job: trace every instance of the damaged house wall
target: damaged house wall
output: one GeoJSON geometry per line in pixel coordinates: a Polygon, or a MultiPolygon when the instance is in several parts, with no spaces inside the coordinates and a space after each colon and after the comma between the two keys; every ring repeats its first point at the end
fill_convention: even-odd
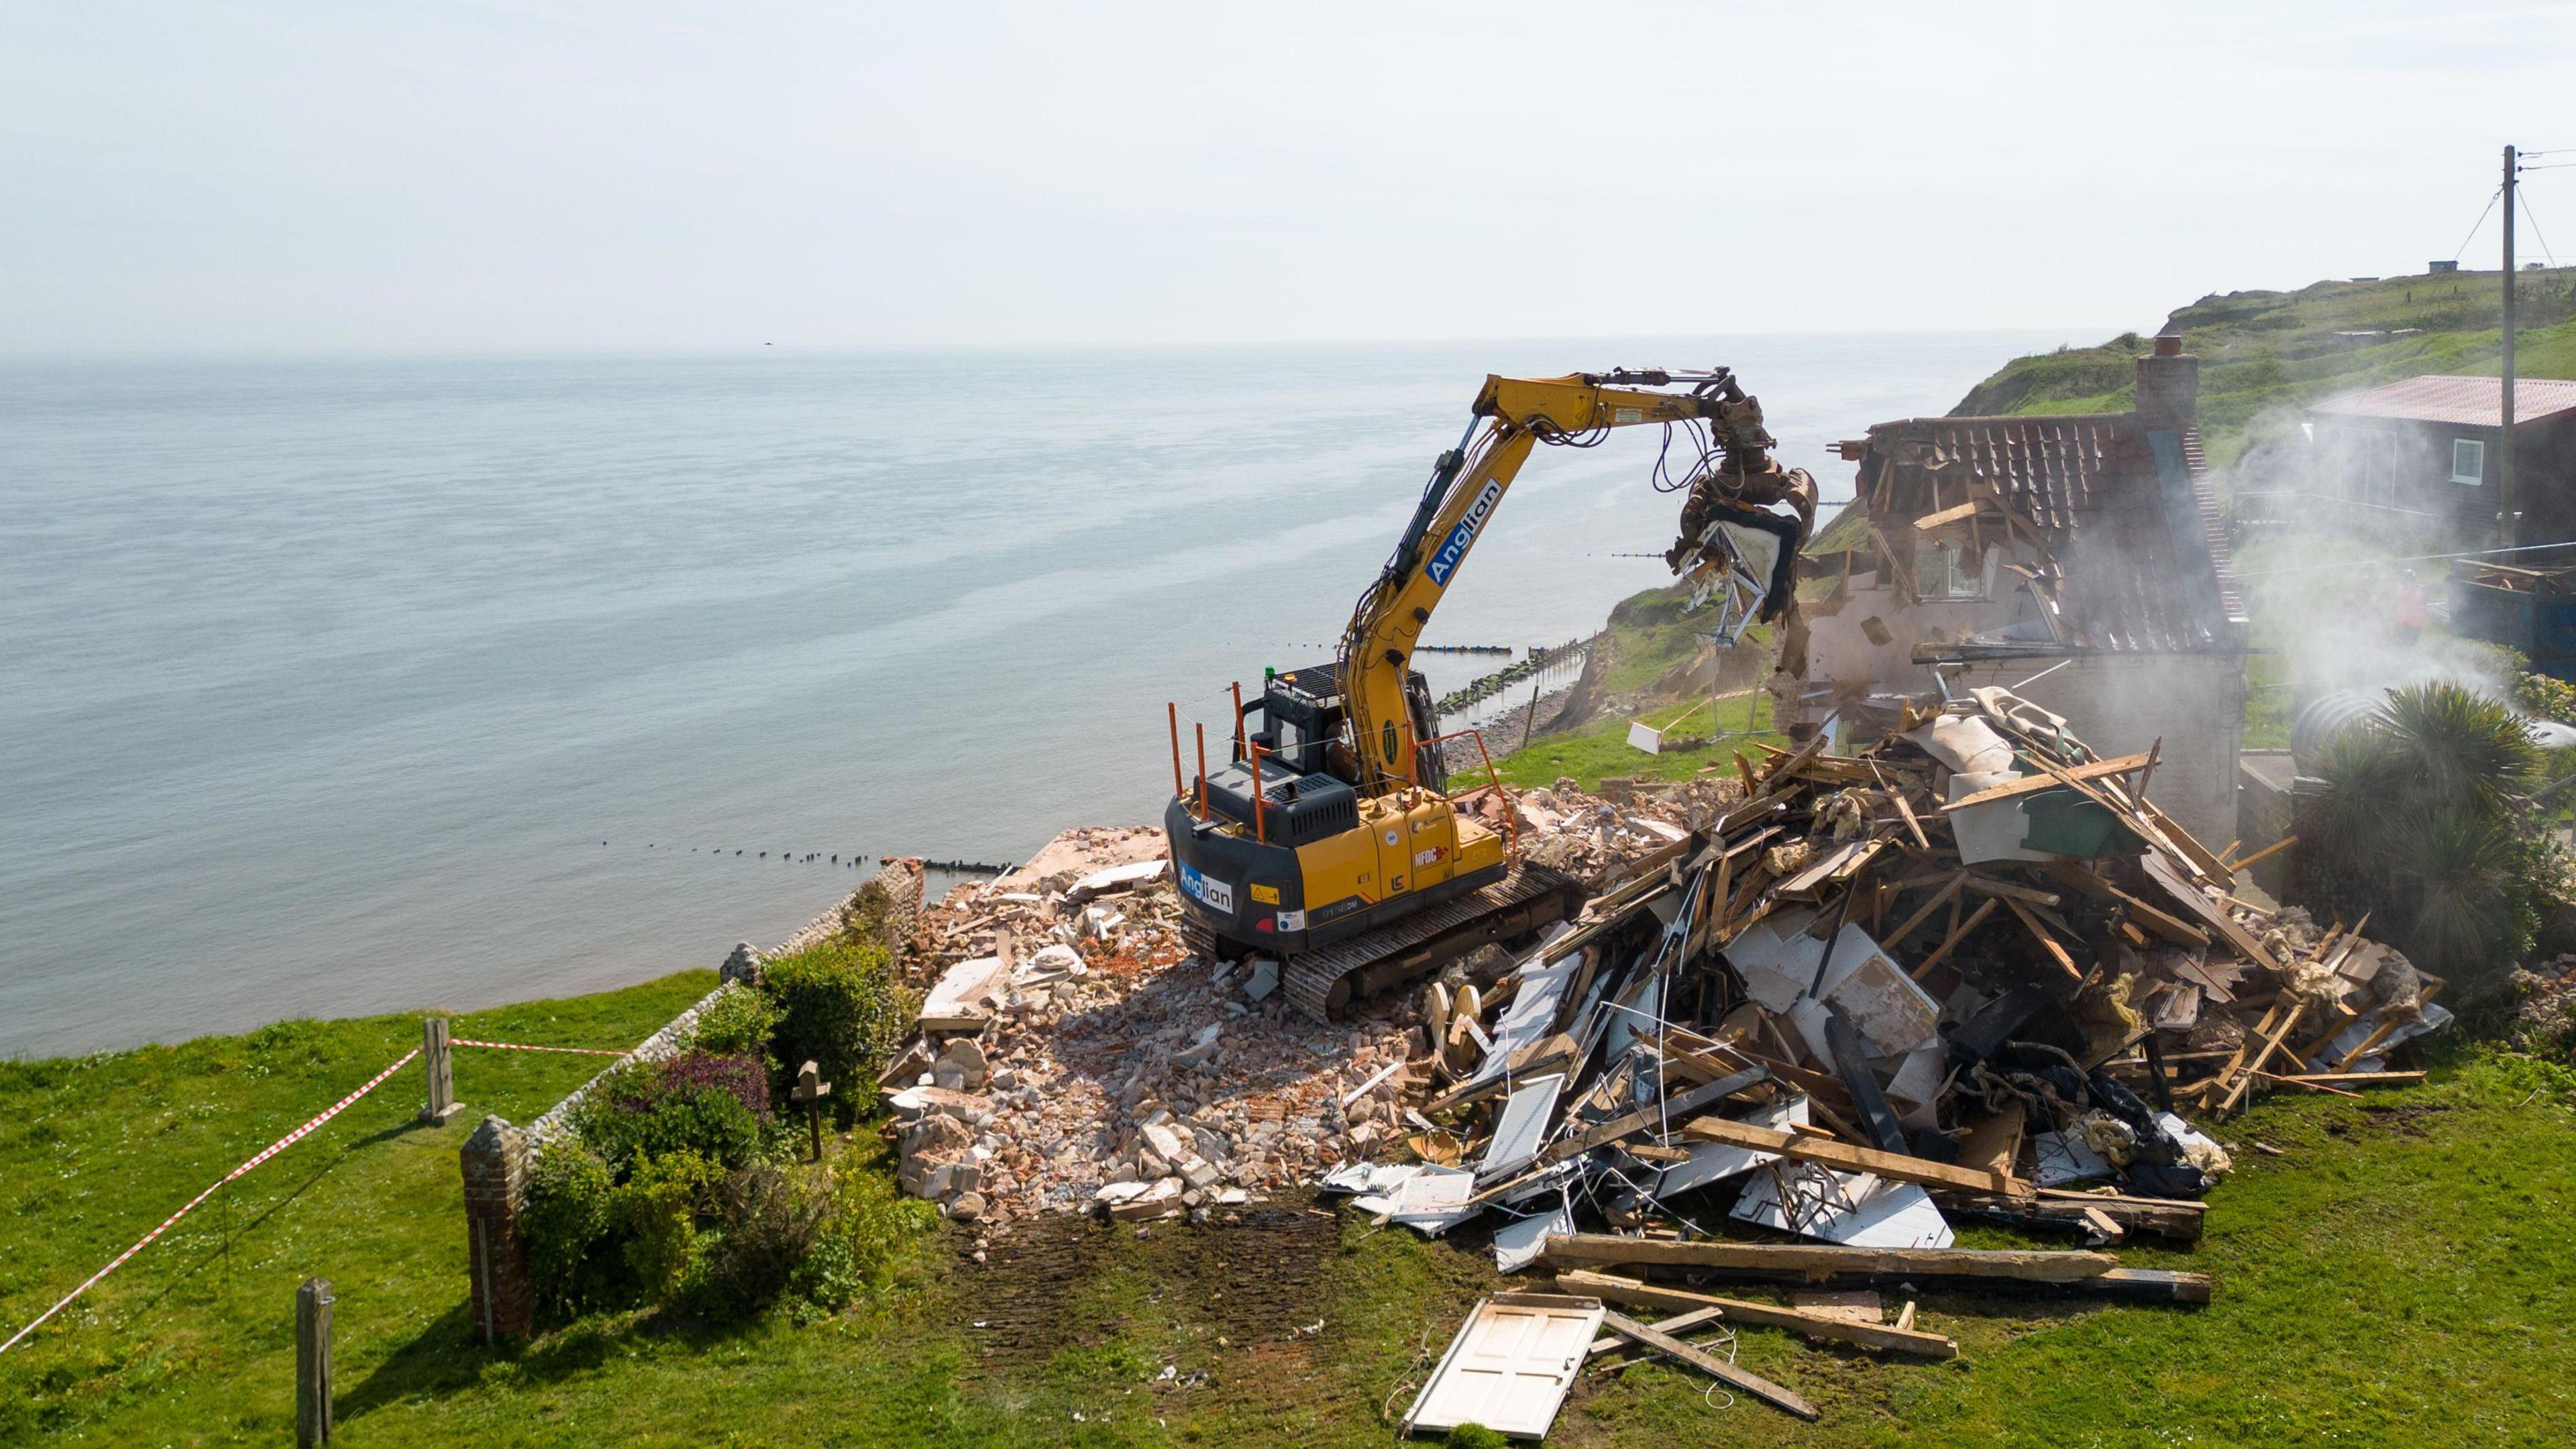
{"type": "Polygon", "coordinates": [[[1806,576],[1832,582],[1809,606],[1805,673],[1774,681],[1784,724],[1831,725],[1846,742],[1873,740],[1892,726],[1896,698],[1933,693],[1937,665],[1954,695],[1986,685],[2011,686],[2066,718],[2073,730],[2111,754],[2142,753],[2158,742],[2157,797],[2194,834],[2232,839],[2244,700],[2245,615],[2201,453],[2195,415],[2198,363],[2169,335],[2138,363],[2137,408],[2121,413],[1912,419],[1880,424],[1841,450],[1858,465],[1855,504],[1811,546],[1806,576]]]}

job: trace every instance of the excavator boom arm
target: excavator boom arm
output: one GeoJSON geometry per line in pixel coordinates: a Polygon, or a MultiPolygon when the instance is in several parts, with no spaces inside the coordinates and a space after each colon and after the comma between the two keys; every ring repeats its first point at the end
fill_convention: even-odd
{"type": "Polygon", "coordinates": [[[1417,778],[1416,740],[1405,692],[1409,661],[1436,607],[1537,444],[1575,442],[1608,428],[1706,420],[1727,453],[1758,468],[1772,439],[1762,429],[1760,407],[1723,369],[1708,373],[1618,372],[1536,380],[1489,376],[1476,399],[1468,433],[1458,450],[1443,454],[1395,553],[1355,611],[1342,643],[1342,682],[1356,751],[1366,779],[1411,782],[1417,778]],[[1676,382],[1690,383],[1688,393],[1648,390],[1676,382]]]}

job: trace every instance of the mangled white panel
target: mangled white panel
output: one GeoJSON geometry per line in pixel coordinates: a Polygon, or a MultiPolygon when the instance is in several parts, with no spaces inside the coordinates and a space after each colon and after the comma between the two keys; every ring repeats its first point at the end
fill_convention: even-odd
{"type": "Polygon", "coordinates": [[[1766,599],[1771,575],[1777,564],[1781,541],[1768,531],[1720,521],[1705,530],[1698,551],[1699,561],[1688,576],[1691,587],[1690,608],[1695,610],[1714,599],[1717,605],[1708,631],[1719,648],[1732,648],[1744,629],[1756,618],[1766,599]]]}
{"type": "Polygon", "coordinates": [[[1946,1248],[1953,1245],[1955,1235],[1922,1186],[1889,1182],[1869,1174],[1846,1174],[1812,1164],[1779,1162],[1754,1175],[1730,1215],[1736,1219],[1849,1246],[1883,1248],[1946,1248]]]}
{"type": "MultiPolygon", "coordinates": [[[[1662,1198],[1725,1180],[1779,1159],[1777,1155],[1720,1142],[1699,1142],[1691,1146],[1689,1161],[1665,1168],[1654,1183],[1653,1195],[1662,1198]]],[[[1785,1131],[1809,1121],[1808,1099],[1803,1095],[1747,1114],[1739,1120],[1770,1130],[1785,1131]]]]}
{"type": "Polygon", "coordinates": [[[1877,1056],[1899,1056],[1934,1042],[1940,1005],[1911,980],[1864,930],[1846,921],[1837,937],[1832,960],[1824,963],[1824,943],[1806,933],[1817,913],[1802,910],[1766,918],[1743,931],[1726,948],[1727,957],[1745,981],[1749,997],[1772,1013],[1790,1015],[1806,1034],[1819,1060],[1833,1059],[1823,1044],[1821,1014],[1797,1004],[1817,982],[1818,964],[1827,966],[1818,999],[1842,1010],[1877,1056]]]}
{"type": "Polygon", "coordinates": [[[1806,928],[1815,922],[1815,912],[1803,909],[1772,914],[1744,929],[1725,947],[1726,957],[1744,979],[1749,997],[1772,1013],[1785,1012],[1812,984],[1824,943],[1806,934],[1806,928]]]}
{"type": "Polygon", "coordinates": [[[1479,1083],[1504,1075],[1511,1057],[1519,1050],[1545,1037],[1549,1033],[1566,989],[1582,958],[1578,950],[1551,962],[1533,954],[1515,972],[1520,983],[1492,1033],[1494,1045],[1468,1082],[1479,1083]]]}
{"type": "MultiPolygon", "coordinates": [[[[2029,822],[2024,806],[2025,796],[1988,801],[1947,815],[1963,864],[1972,865],[1995,861],[2045,861],[2056,858],[2047,853],[2026,849],[2022,843],[2028,836],[2029,822]]],[[[1948,795],[1952,801],[2024,778],[2019,772],[2007,769],[1989,773],[1952,775],[1948,795]]]]}
{"type": "Polygon", "coordinates": [[[1474,1190],[1475,1174],[1462,1169],[1426,1165],[1406,1180],[1393,1192],[1389,1208],[1392,1220],[1435,1237],[1482,1210],[1466,1203],[1474,1190]]]}
{"type": "Polygon", "coordinates": [[[2079,1134],[2048,1132],[2034,1135],[2032,1139],[2034,1158],[2034,1181],[2041,1187],[2054,1187],[2076,1182],[2109,1178],[2113,1171],[2112,1165],[2079,1134]]]}
{"type": "Polygon", "coordinates": [[[1098,896],[1137,888],[1166,874],[1171,867],[1168,857],[1108,867],[1088,874],[1076,881],[1066,892],[1067,902],[1078,904],[1098,896]]]}
{"type": "Polygon", "coordinates": [[[1513,1273],[1527,1267],[1541,1256],[1547,1235],[1571,1235],[1577,1229],[1570,1209],[1561,1201],[1554,1210],[1519,1219],[1494,1230],[1493,1243],[1498,1272],[1513,1273]]]}
{"type": "Polygon", "coordinates": [[[1561,1072],[1516,1082],[1497,1120],[1486,1153],[1478,1164],[1476,1177],[1488,1182],[1507,1177],[1534,1159],[1544,1143],[1565,1078],[1561,1072]]]}
{"type": "Polygon", "coordinates": [[[1985,774],[2012,769],[2014,756],[2010,743],[1982,719],[1973,716],[1945,714],[1902,735],[1958,774],[1985,774]]]}
{"type": "Polygon", "coordinates": [[[1897,1071],[1885,1085],[1885,1092],[1891,1099],[1920,1105],[1933,1103],[1945,1076],[1948,1056],[1947,1049],[1936,1042],[1908,1053],[1897,1071]]]}
{"type": "Polygon", "coordinates": [[[1913,982],[1866,934],[1848,926],[1830,969],[1823,1000],[1843,1011],[1876,1056],[1896,1056],[1936,1044],[1940,1004],[1913,982]]]}

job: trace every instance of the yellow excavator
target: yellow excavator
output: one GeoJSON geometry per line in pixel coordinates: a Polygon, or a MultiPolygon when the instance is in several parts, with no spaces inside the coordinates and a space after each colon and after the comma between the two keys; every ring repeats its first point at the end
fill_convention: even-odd
{"type": "Polygon", "coordinates": [[[1793,602],[1795,554],[1813,522],[1813,480],[1772,460],[1760,406],[1728,371],[1622,370],[1544,379],[1486,378],[1458,448],[1442,454],[1393,554],[1359,599],[1333,662],[1267,674],[1258,698],[1236,699],[1229,761],[1210,773],[1202,729],[1194,778],[1185,778],[1177,710],[1170,711],[1175,792],[1164,819],[1193,947],[1205,955],[1265,954],[1281,960],[1281,991],[1299,1009],[1326,1020],[1352,998],[1390,987],[1484,944],[1521,938],[1581,909],[1582,887],[1558,873],[1515,859],[1511,809],[1488,759],[1475,786],[1452,795],[1430,692],[1409,661],[1440,602],[1535,446],[1593,447],[1617,427],[1664,425],[1665,449],[1656,466],[1658,487],[1691,494],[1669,563],[1695,580],[1695,598],[1719,600],[1712,632],[1727,647],[1753,619],[1773,620],[1793,602]],[[1669,467],[1676,439],[1696,444],[1696,459],[1676,478],[1669,467]]]}

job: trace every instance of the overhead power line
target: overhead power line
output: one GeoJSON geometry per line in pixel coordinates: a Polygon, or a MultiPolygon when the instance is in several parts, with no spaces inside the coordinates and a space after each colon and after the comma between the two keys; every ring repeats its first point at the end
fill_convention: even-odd
{"type": "Polygon", "coordinates": [[[2477,219],[2452,254],[2454,258],[2465,256],[2470,243],[2493,210],[2502,193],[2502,189],[2500,185],[2491,195],[2477,219]]]}

